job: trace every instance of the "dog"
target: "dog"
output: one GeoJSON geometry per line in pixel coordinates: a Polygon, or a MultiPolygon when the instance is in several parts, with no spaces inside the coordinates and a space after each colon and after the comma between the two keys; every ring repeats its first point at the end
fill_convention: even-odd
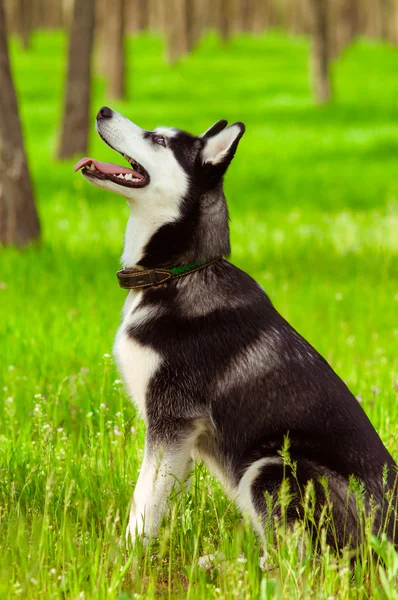
{"type": "Polygon", "coordinates": [[[144,457],[133,497],[126,534],[134,546],[137,535],[147,539],[156,535],[167,507],[168,497],[176,482],[184,482],[195,460],[203,461],[220,480],[243,512],[249,514],[258,533],[263,537],[266,524],[279,513],[276,508],[270,512],[266,498],[276,501],[283,480],[288,480],[292,499],[286,513],[288,524],[303,516],[302,491],[311,480],[315,491],[315,519],[319,519],[327,497],[331,504],[333,524],[327,531],[327,542],[338,549],[361,542],[360,519],[351,486],[352,476],[361,483],[367,512],[375,504],[373,532],[386,531],[388,538],[398,544],[396,521],[396,479],[397,467],[356,398],[320,354],[282,318],[262,288],[250,276],[226,260],[230,253],[229,217],[222,181],[245,131],[244,123],[219,120],[199,137],[173,128],[143,129],[107,106],[99,109],[95,126],[102,140],[127,160],[128,168],[84,157],[75,166],[90,183],[125,197],[131,209],[126,231],[122,260],[124,268],[118,273],[120,286],[129,289],[114,347],[116,361],[128,390],[147,426],[144,457]],[[290,464],[280,454],[288,435],[290,464]]]}

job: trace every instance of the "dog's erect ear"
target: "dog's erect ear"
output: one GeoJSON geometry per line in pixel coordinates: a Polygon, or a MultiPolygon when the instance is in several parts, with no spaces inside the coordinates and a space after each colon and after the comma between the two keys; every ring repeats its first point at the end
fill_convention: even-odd
{"type": "Polygon", "coordinates": [[[215,135],[221,131],[227,126],[228,122],[225,120],[220,120],[215,123],[200,136],[202,138],[209,138],[215,135]]]}
{"type": "Polygon", "coordinates": [[[206,143],[202,151],[203,164],[217,165],[223,163],[229,163],[233,157],[240,139],[243,135],[245,131],[245,127],[243,123],[237,122],[209,138],[206,137],[206,143]]]}

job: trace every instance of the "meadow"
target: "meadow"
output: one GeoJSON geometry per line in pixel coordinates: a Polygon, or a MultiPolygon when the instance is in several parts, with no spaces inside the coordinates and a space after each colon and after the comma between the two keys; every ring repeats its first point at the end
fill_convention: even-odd
{"type": "MultiPolygon", "coordinates": [[[[73,169],[74,161],[56,162],[55,155],[62,110],[66,39],[60,32],[36,32],[29,53],[12,40],[11,55],[26,143],[42,225],[42,244],[24,250],[2,249],[0,259],[0,598],[116,598],[264,599],[276,598],[397,598],[398,552],[368,535],[360,563],[351,572],[348,553],[338,558],[325,546],[321,555],[300,551],[300,531],[280,531],[263,570],[259,566],[262,549],[251,528],[202,465],[196,465],[191,492],[176,495],[158,541],[128,553],[122,544],[129,503],[143,454],[144,426],[124,390],[112,358],[112,345],[125,295],[114,276],[119,267],[127,209],[122,199],[89,186],[73,169]],[[372,549],[384,562],[371,559],[372,549]],[[208,566],[204,557],[216,555],[208,566]]],[[[215,36],[206,37],[194,54],[173,67],[164,65],[162,39],[147,35],[129,39],[129,101],[109,104],[143,127],[174,126],[199,134],[220,118],[245,122],[247,130],[225,180],[231,216],[232,261],[256,278],[278,309],[328,360],[358,398],[392,455],[398,460],[398,374],[397,370],[398,310],[398,53],[386,44],[356,41],[333,66],[334,102],[323,108],[314,107],[308,80],[308,41],[275,33],[256,38],[241,35],[223,47],[215,36]]],[[[94,114],[105,101],[103,79],[95,77],[92,102],[93,125],[89,154],[101,160],[118,160],[94,133],[94,114]]]]}

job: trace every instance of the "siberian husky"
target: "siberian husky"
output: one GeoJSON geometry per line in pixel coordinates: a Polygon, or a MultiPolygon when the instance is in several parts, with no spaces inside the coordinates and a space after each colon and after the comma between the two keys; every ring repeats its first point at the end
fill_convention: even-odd
{"type": "Polygon", "coordinates": [[[324,359],[279,314],[262,288],[247,274],[226,260],[230,253],[228,213],[222,180],[246,128],[240,121],[229,126],[222,119],[198,137],[171,127],[146,131],[106,106],[97,114],[96,125],[101,138],[128,161],[128,168],[84,157],[76,166],[90,183],[125,197],[131,209],[122,259],[124,269],[118,272],[120,286],[130,290],[125,301],[122,322],[116,337],[114,353],[125,384],[147,425],[144,457],[132,501],[126,536],[133,545],[137,535],[147,538],[156,534],[167,507],[168,496],[176,482],[184,482],[194,460],[204,461],[244,512],[249,514],[257,531],[262,535],[268,519],[266,495],[276,501],[282,481],[288,478],[292,499],[287,510],[288,523],[302,516],[302,489],[312,480],[316,496],[315,519],[319,519],[326,496],[332,504],[333,525],[327,531],[327,541],[335,547],[360,543],[360,518],[350,492],[352,475],[362,482],[367,508],[375,502],[374,531],[379,533],[383,525],[389,538],[398,543],[396,520],[396,465],[357,400],[324,359]],[[288,434],[290,459],[287,465],[280,451],[288,434]]]}

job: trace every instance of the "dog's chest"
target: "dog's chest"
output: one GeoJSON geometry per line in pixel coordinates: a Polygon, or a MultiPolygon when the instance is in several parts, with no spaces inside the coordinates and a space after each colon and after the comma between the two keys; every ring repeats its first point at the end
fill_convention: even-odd
{"type": "Polygon", "coordinates": [[[123,310],[124,316],[116,336],[114,348],[114,353],[117,364],[129,393],[136,405],[142,417],[146,420],[146,401],[148,385],[158,369],[161,363],[161,356],[150,347],[142,344],[130,336],[128,332],[129,328],[150,318],[150,316],[147,309],[139,307],[142,295],[142,292],[130,292],[128,296],[123,310]]]}

